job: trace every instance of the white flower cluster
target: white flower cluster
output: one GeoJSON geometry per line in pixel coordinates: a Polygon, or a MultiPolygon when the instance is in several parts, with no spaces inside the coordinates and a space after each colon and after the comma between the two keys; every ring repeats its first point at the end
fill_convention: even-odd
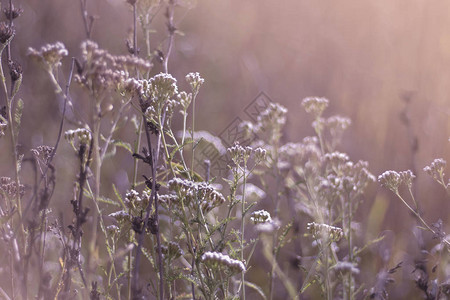
{"type": "Polygon", "coordinates": [[[148,61],[138,57],[129,55],[119,55],[121,56],[112,55],[106,50],[99,48],[97,43],[88,40],[81,43],[82,57],[82,62],[83,68],[80,73],[75,75],[75,80],[93,92],[98,93],[108,90],[108,88],[113,87],[122,93],[127,92],[132,94],[136,92],[133,88],[137,88],[140,86],[136,79],[133,80],[130,74],[136,73],[146,75],[152,69],[152,64],[148,61]]]}
{"type": "Polygon", "coordinates": [[[264,210],[260,210],[252,213],[251,216],[250,220],[255,224],[263,223],[267,223],[272,222],[272,220],[269,212],[268,212],[264,210]]]}
{"type": "Polygon", "coordinates": [[[339,261],[341,262],[337,262],[333,267],[334,270],[344,273],[351,273],[355,275],[359,274],[360,272],[360,271],[355,263],[353,263],[345,261],[339,261]]]}
{"type": "Polygon", "coordinates": [[[221,266],[224,266],[235,272],[245,272],[246,268],[243,262],[231,258],[227,255],[217,252],[206,252],[202,255],[201,260],[206,264],[217,264],[221,266]]]}
{"type": "Polygon", "coordinates": [[[242,161],[246,162],[253,152],[258,163],[262,161],[266,158],[267,152],[266,150],[260,147],[253,149],[252,147],[248,146],[245,147],[241,146],[238,142],[234,142],[236,143],[231,147],[227,149],[227,152],[231,157],[234,163],[238,165],[242,161]]]}
{"type": "Polygon", "coordinates": [[[303,98],[302,105],[307,113],[311,113],[315,116],[314,117],[318,118],[328,106],[329,102],[326,98],[314,97],[308,97],[304,99],[303,98]]]}
{"type": "Polygon", "coordinates": [[[180,192],[185,199],[186,203],[189,203],[195,201],[200,201],[200,206],[203,211],[207,212],[225,202],[225,199],[223,195],[217,191],[209,184],[205,182],[201,182],[199,183],[188,180],[184,180],[179,178],[174,178],[168,181],[168,186],[170,190],[180,192]]]}
{"type": "Polygon", "coordinates": [[[435,179],[439,181],[441,180],[441,179],[444,175],[444,170],[446,166],[446,162],[444,159],[440,158],[437,159],[436,159],[428,166],[427,166],[423,169],[424,171],[435,179]]]}
{"type": "Polygon", "coordinates": [[[401,183],[401,178],[399,173],[395,171],[391,170],[388,170],[383,173],[378,177],[378,181],[381,185],[386,187],[392,191],[396,193],[401,183]]]}
{"type": "Polygon", "coordinates": [[[313,222],[311,223],[307,223],[307,230],[313,235],[315,239],[320,239],[323,237],[325,237],[331,241],[337,242],[338,241],[343,237],[343,231],[341,228],[333,226],[326,224],[321,224],[313,222]]]}
{"type": "Polygon", "coordinates": [[[73,144],[77,138],[81,144],[87,145],[90,143],[91,139],[91,134],[88,129],[84,128],[79,128],[72,130],[67,130],[64,135],[64,136],[67,141],[73,145],[73,144]]]}
{"type": "Polygon", "coordinates": [[[257,118],[256,127],[260,130],[264,130],[270,127],[279,127],[285,125],[286,119],[287,109],[283,106],[277,103],[270,103],[266,110],[263,111],[257,118]]]}
{"type": "Polygon", "coordinates": [[[108,216],[113,218],[117,220],[118,222],[122,222],[128,220],[130,220],[130,215],[125,210],[121,210],[113,213],[110,213],[108,216]]]}
{"type": "Polygon", "coordinates": [[[193,72],[188,74],[187,74],[185,78],[191,87],[192,91],[194,94],[195,96],[198,92],[200,87],[204,82],[204,79],[202,78],[198,72],[193,72]]]}
{"type": "Polygon", "coordinates": [[[43,46],[38,50],[30,47],[27,53],[28,55],[35,58],[39,61],[45,64],[50,70],[55,68],[61,65],[61,59],[69,54],[65,46],[62,42],[57,42],[53,44],[48,44],[43,46]]]}
{"type": "Polygon", "coordinates": [[[156,75],[152,78],[149,81],[148,91],[144,90],[148,95],[150,92],[152,100],[156,101],[161,103],[170,99],[178,93],[177,83],[176,79],[169,74],[161,73],[156,75]]]}

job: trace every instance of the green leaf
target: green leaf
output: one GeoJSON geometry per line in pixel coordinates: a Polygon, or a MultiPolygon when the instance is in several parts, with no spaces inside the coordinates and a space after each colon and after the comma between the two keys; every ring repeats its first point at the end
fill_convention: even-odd
{"type": "Polygon", "coordinates": [[[120,147],[125,149],[131,154],[133,154],[133,152],[130,144],[119,140],[114,140],[113,143],[115,146],[120,147]]]}
{"type": "Polygon", "coordinates": [[[116,196],[120,203],[123,208],[125,209],[128,207],[126,207],[122,197],[121,196],[114,183],[113,185],[112,185],[115,196],[116,196]]]}
{"type": "Polygon", "coordinates": [[[119,207],[121,207],[121,204],[120,203],[113,200],[109,198],[100,196],[100,197],[97,198],[99,202],[105,203],[108,204],[119,207]]]}

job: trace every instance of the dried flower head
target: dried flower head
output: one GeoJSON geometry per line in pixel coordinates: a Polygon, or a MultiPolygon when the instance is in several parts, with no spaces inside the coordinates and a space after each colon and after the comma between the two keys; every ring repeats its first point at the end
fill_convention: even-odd
{"type": "Polygon", "coordinates": [[[340,240],[343,236],[343,231],[341,228],[333,226],[326,224],[320,224],[313,222],[307,224],[307,230],[313,235],[314,239],[319,240],[323,238],[327,239],[325,240],[336,242],[340,240]]]}
{"type": "Polygon", "coordinates": [[[220,205],[225,202],[225,198],[222,194],[215,190],[213,186],[205,182],[194,182],[189,180],[185,180],[178,178],[172,178],[168,183],[169,190],[179,192],[184,199],[184,204],[191,204],[195,203],[199,205],[203,212],[207,212],[220,205]]]}
{"type": "Polygon", "coordinates": [[[82,60],[78,69],[78,74],[75,75],[74,79],[83,86],[93,92],[97,95],[107,91],[112,87],[120,93],[128,93],[130,97],[131,95],[143,95],[143,82],[134,78],[132,74],[147,76],[153,66],[149,61],[130,55],[112,55],[107,51],[99,47],[97,43],[88,40],[81,43],[82,56],[82,60]]]}
{"type": "Polygon", "coordinates": [[[231,158],[236,165],[238,165],[242,162],[246,163],[251,154],[253,150],[252,148],[248,146],[244,147],[239,144],[239,142],[235,142],[235,144],[231,147],[227,148],[227,152],[231,157],[231,158]]]}
{"type": "Polygon", "coordinates": [[[31,149],[31,152],[34,158],[39,162],[45,165],[47,165],[49,161],[54,148],[49,146],[39,146],[35,149],[31,149]]]}
{"type": "Polygon", "coordinates": [[[117,220],[119,222],[123,222],[131,219],[130,215],[125,210],[121,210],[110,214],[108,216],[113,218],[117,220]]]}
{"type": "Polygon", "coordinates": [[[201,261],[210,266],[214,266],[214,265],[228,268],[230,271],[238,273],[239,272],[245,272],[246,268],[243,262],[231,258],[227,255],[223,254],[219,252],[206,252],[201,256],[201,261]]]}
{"type": "Polygon", "coordinates": [[[263,223],[267,223],[272,222],[272,220],[269,212],[268,212],[264,210],[260,210],[252,213],[251,216],[250,220],[255,224],[263,223]]]}
{"type": "Polygon", "coordinates": [[[442,181],[443,181],[445,166],[446,168],[446,162],[443,158],[439,158],[434,160],[433,161],[429,166],[427,166],[423,169],[428,175],[432,176],[435,180],[442,181]]]}
{"type": "Polygon", "coordinates": [[[264,149],[260,147],[259,147],[254,150],[256,160],[259,161],[264,161],[266,159],[267,151],[264,149]]]}
{"type": "Polygon", "coordinates": [[[399,186],[402,182],[401,177],[399,173],[391,170],[392,171],[386,171],[378,177],[378,180],[381,185],[389,189],[394,193],[398,193],[398,188],[399,186]]]}
{"type": "Polygon", "coordinates": [[[78,128],[74,130],[67,130],[64,135],[65,139],[73,146],[76,140],[77,140],[82,144],[87,145],[90,143],[91,139],[91,134],[89,130],[85,128],[78,128]]]}
{"type": "Polygon", "coordinates": [[[152,100],[160,103],[168,100],[178,93],[177,83],[176,79],[172,77],[172,75],[165,73],[161,73],[156,75],[150,79],[150,91],[152,100]]]}
{"type": "Polygon", "coordinates": [[[186,112],[192,101],[192,95],[191,93],[187,93],[183,91],[179,93],[177,97],[179,102],[183,109],[183,110],[180,111],[182,115],[186,114],[186,112]]]}
{"type": "Polygon", "coordinates": [[[402,182],[408,186],[408,188],[411,188],[412,184],[412,180],[416,177],[412,172],[411,170],[406,170],[408,171],[403,171],[399,172],[400,178],[402,182]]]}
{"type": "Polygon", "coordinates": [[[43,63],[47,70],[51,71],[61,65],[61,61],[64,57],[68,55],[68,51],[67,50],[62,42],[57,42],[53,44],[48,44],[43,46],[38,50],[30,47],[27,54],[32,57],[36,59],[40,62],[43,63]]]}
{"type": "Polygon", "coordinates": [[[270,103],[267,108],[258,115],[257,120],[257,126],[260,131],[264,131],[269,128],[276,128],[277,130],[281,130],[281,127],[285,124],[286,120],[287,109],[283,106],[277,103],[270,103]]]}
{"type": "Polygon", "coordinates": [[[333,269],[339,272],[344,273],[351,273],[355,275],[359,274],[360,272],[359,267],[358,269],[357,264],[345,261],[338,261],[333,267],[333,269]]]}
{"type": "Polygon", "coordinates": [[[201,85],[204,83],[204,79],[202,78],[198,72],[194,72],[187,74],[185,78],[188,83],[190,84],[193,94],[195,95],[197,94],[199,90],[201,85]]]}
{"type": "Polygon", "coordinates": [[[328,106],[329,102],[326,98],[314,97],[308,97],[304,99],[303,98],[302,105],[307,113],[309,113],[313,114],[315,118],[317,118],[321,116],[323,112],[328,106]]]}
{"type": "Polygon", "coordinates": [[[18,196],[22,197],[25,193],[25,186],[21,184],[20,183],[19,188],[17,188],[17,184],[15,181],[8,177],[1,177],[0,180],[0,192],[1,190],[0,197],[2,194],[6,196],[13,198],[18,196]]]}

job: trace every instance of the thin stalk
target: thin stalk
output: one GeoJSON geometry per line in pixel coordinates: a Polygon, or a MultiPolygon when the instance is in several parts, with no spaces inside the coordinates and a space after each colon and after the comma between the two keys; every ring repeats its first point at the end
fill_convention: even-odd
{"type": "MultiPolygon", "coordinates": [[[[415,211],[401,196],[398,192],[394,192],[395,194],[405,205],[414,215],[422,224],[425,228],[435,235],[438,235],[438,233],[427,224],[420,215],[420,214],[415,211]]],[[[448,239],[443,238],[442,241],[447,247],[450,252],[450,241],[446,240],[448,239]]]]}
{"type": "MultiPolygon", "coordinates": [[[[12,148],[14,167],[15,176],[15,180],[17,188],[17,191],[15,199],[18,209],[19,220],[22,221],[22,209],[20,195],[20,180],[19,176],[18,155],[16,141],[16,135],[14,127],[14,121],[12,115],[12,109],[13,97],[9,97],[8,89],[6,83],[6,78],[4,74],[3,65],[0,61],[0,76],[2,84],[2,89],[3,89],[6,101],[6,106],[8,117],[8,125],[11,137],[12,148]]],[[[0,50],[0,57],[2,56],[3,50],[0,50]]]]}
{"type": "MultiPolygon", "coordinates": [[[[243,174],[244,172],[243,179],[243,191],[241,207],[242,212],[241,223],[241,237],[240,241],[241,251],[241,261],[244,262],[244,241],[245,219],[245,196],[246,188],[247,176],[246,171],[247,159],[244,160],[243,174]]],[[[245,291],[245,270],[241,272],[242,292],[242,299],[245,300],[246,296],[245,291]]]]}
{"type": "Polygon", "coordinates": [[[169,57],[170,57],[174,42],[174,38],[175,28],[173,21],[174,9],[174,0],[169,0],[169,4],[167,8],[166,16],[168,20],[167,27],[168,25],[169,39],[168,46],[166,55],[165,55],[163,63],[164,72],[168,74],[168,65],[169,57]]]}

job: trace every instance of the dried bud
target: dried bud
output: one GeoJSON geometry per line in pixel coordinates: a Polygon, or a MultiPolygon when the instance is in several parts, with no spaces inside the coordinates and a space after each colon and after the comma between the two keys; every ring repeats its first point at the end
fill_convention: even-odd
{"type": "Polygon", "coordinates": [[[9,42],[14,35],[15,33],[14,29],[10,27],[7,23],[3,22],[0,22],[0,43],[4,46],[9,42]]]}
{"type": "Polygon", "coordinates": [[[3,11],[7,19],[10,20],[16,19],[18,17],[23,13],[23,9],[19,7],[20,8],[14,7],[12,7],[12,11],[9,7],[4,9],[3,10],[3,11]]]}
{"type": "Polygon", "coordinates": [[[9,61],[8,64],[10,71],[11,80],[14,82],[22,78],[22,68],[20,64],[16,62],[12,61],[9,61]]]}

